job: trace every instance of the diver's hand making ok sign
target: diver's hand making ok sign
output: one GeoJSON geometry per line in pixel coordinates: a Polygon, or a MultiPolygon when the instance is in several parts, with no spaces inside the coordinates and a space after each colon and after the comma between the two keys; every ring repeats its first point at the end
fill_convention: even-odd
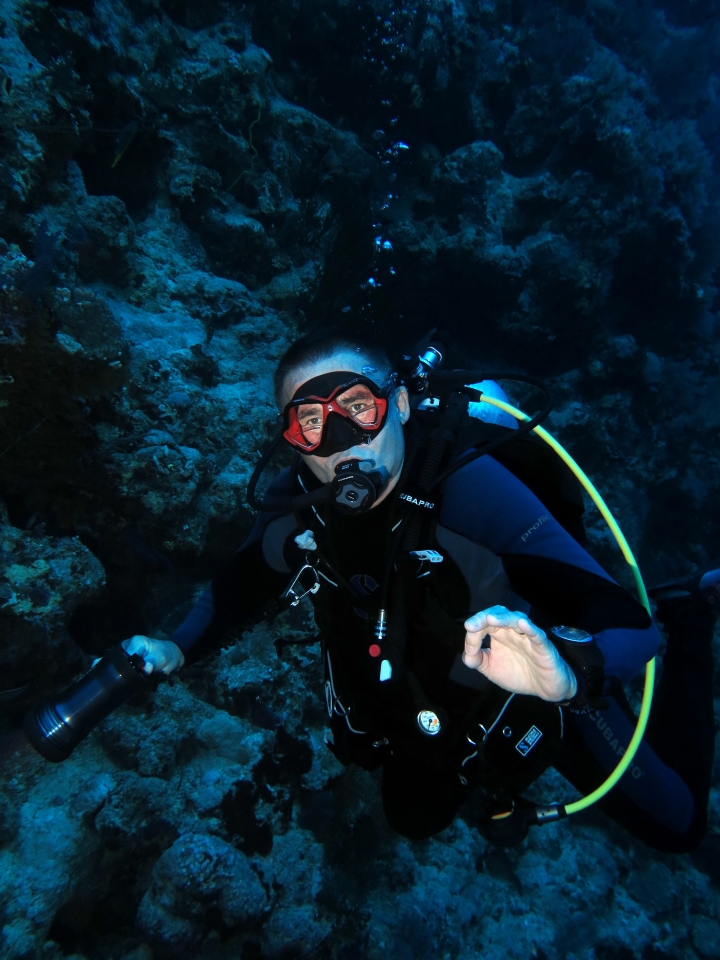
{"type": "Polygon", "coordinates": [[[571,699],[577,691],[577,682],[574,674],[542,630],[531,623],[523,613],[509,611],[506,607],[497,605],[477,613],[465,622],[466,636],[463,660],[467,667],[476,669],[498,686],[513,693],[535,695],[547,701],[562,701],[571,699]],[[489,646],[481,646],[485,637],[489,637],[489,646]]]}

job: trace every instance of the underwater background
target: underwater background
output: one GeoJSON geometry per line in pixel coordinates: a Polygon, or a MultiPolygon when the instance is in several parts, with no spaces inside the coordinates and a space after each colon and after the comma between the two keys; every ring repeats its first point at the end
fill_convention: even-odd
{"type": "MultiPolygon", "coordinates": [[[[258,452],[275,431],[272,368],[297,333],[330,323],[377,337],[394,355],[410,349],[435,327],[447,338],[450,365],[522,370],[549,380],[557,401],[547,426],[581,463],[615,512],[649,583],[691,572],[720,557],[720,205],[720,4],[715,0],[437,0],[404,4],[373,0],[0,0],[0,734],[12,732],[31,705],[72,681],[109,647],[136,633],[167,638],[187,613],[205,582],[242,542],[253,519],[243,495],[258,452]]],[[[535,830],[519,848],[493,848],[474,830],[472,808],[433,840],[413,843],[391,833],[381,812],[376,775],[340,766],[326,748],[318,648],[291,648],[278,658],[274,641],[312,632],[311,611],[303,608],[255,630],[115,713],[64,763],[53,766],[26,751],[3,756],[0,771],[0,959],[5,960],[179,960],[219,958],[450,960],[521,958],[591,960],[720,957],[720,770],[716,764],[708,837],[691,855],[656,854],[593,811],[535,830]]],[[[626,575],[602,520],[587,512],[591,552],[621,579],[626,575]]],[[[571,799],[570,785],[551,772],[533,788],[538,799],[571,799]]],[[[513,398],[531,408],[534,394],[517,391],[513,398]]]]}

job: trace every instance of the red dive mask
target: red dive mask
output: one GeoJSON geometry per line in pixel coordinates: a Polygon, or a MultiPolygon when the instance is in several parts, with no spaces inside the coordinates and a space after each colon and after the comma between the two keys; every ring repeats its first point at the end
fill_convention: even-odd
{"type": "Polygon", "coordinates": [[[366,377],[347,371],[335,371],[311,379],[299,388],[283,412],[284,423],[283,438],[295,449],[304,454],[326,457],[362,443],[370,443],[386,424],[388,409],[388,392],[366,377]]]}

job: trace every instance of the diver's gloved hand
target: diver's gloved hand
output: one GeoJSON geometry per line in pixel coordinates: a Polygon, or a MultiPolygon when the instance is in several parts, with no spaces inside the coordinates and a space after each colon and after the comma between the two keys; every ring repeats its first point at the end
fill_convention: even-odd
{"type": "Polygon", "coordinates": [[[182,651],[174,642],[154,639],[140,635],[136,635],[131,638],[122,642],[122,646],[129,656],[139,654],[145,662],[144,670],[148,675],[154,671],[160,671],[168,675],[184,665],[185,659],[182,651]]]}
{"type": "Polygon", "coordinates": [[[497,605],[477,613],[465,622],[466,635],[463,659],[466,666],[476,669],[499,687],[514,693],[537,696],[544,700],[554,702],[571,700],[577,692],[577,681],[575,675],[542,630],[530,622],[524,614],[510,611],[505,607],[497,605]],[[481,646],[485,637],[489,638],[489,646],[481,646]]]}

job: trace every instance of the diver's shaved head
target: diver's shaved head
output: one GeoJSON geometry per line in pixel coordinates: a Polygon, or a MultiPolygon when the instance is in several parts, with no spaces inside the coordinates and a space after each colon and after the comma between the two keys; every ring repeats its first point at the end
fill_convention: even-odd
{"type": "Polygon", "coordinates": [[[293,343],[282,357],[274,374],[274,396],[279,409],[283,409],[298,387],[312,377],[336,370],[345,370],[364,375],[380,386],[384,385],[393,369],[384,349],[371,341],[337,332],[326,331],[302,337],[293,343]]]}

